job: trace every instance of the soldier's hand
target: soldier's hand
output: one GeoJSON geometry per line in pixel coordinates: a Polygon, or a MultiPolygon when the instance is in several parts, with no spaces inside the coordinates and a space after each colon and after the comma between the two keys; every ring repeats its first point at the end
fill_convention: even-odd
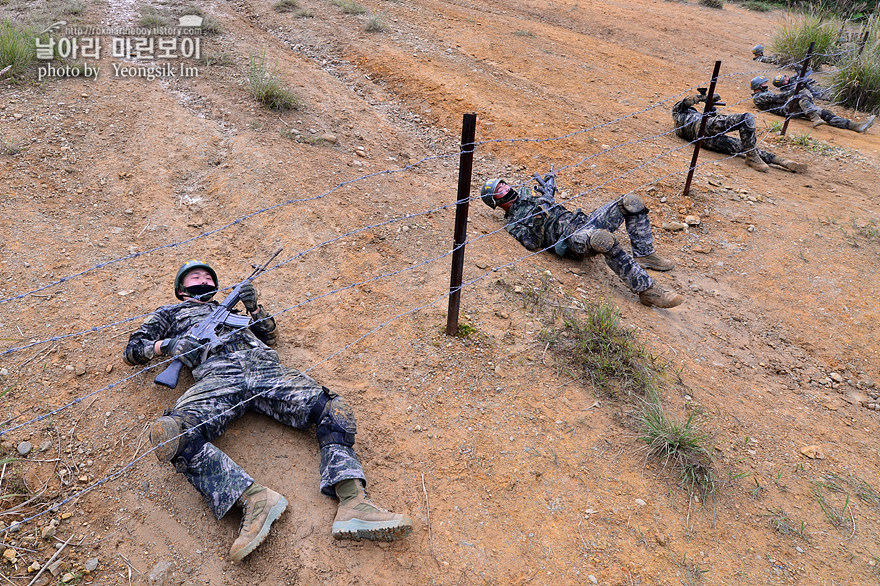
{"type": "Polygon", "coordinates": [[[251,281],[243,285],[240,290],[240,295],[239,297],[245,308],[249,313],[253,313],[258,310],[257,297],[257,292],[251,281]]]}
{"type": "Polygon", "coordinates": [[[172,339],[168,347],[167,353],[179,359],[180,361],[191,369],[199,364],[199,355],[202,350],[201,348],[202,344],[196,338],[186,335],[182,337],[172,339]]]}

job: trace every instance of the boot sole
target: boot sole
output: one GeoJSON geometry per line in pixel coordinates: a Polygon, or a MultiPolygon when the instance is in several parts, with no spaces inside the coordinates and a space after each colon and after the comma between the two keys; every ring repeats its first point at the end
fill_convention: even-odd
{"type": "Polygon", "coordinates": [[[236,562],[240,561],[256,549],[265,539],[268,534],[272,524],[276,521],[285,510],[288,504],[287,500],[282,496],[278,502],[271,508],[265,521],[255,538],[240,550],[230,557],[232,561],[236,562]]]}
{"type": "Polygon", "coordinates": [[[395,521],[365,521],[357,519],[333,522],[332,535],[335,539],[342,540],[342,539],[359,541],[364,539],[376,541],[392,541],[400,539],[408,535],[412,530],[412,523],[410,519],[405,518],[395,521]]]}
{"type": "Polygon", "coordinates": [[[671,266],[657,266],[650,263],[643,263],[636,259],[637,263],[643,268],[657,271],[662,272],[666,272],[671,270],[674,268],[674,264],[671,266]]]}

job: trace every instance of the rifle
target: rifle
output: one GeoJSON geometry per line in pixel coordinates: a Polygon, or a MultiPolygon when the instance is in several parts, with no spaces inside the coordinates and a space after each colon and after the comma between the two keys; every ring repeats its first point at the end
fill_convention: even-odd
{"type": "MultiPolygon", "coordinates": [[[[711,103],[711,107],[707,111],[707,113],[712,114],[716,114],[716,106],[726,106],[726,102],[720,101],[720,95],[716,93],[713,97],[718,99],[713,99],[711,103]]],[[[701,96],[707,96],[708,87],[701,87],[696,89],[701,96]]]]}
{"type": "MultiPolygon", "coordinates": [[[[278,249],[263,265],[256,267],[251,275],[236,285],[233,289],[210,315],[190,330],[187,335],[191,336],[203,344],[201,360],[205,359],[210,351],[222,344],[221,338],[217,336],[216,330],[221,324],[241,329],[250,325],[250,317],[231,313],[232,308],[238,303],[242,287],[264,271],[271,262],[283,249],[278,249]]],[[[179,358],[175,358],[168,367],[154,379],[155,383],[171,388],[176,388],[183,363],[179,358]]]]}

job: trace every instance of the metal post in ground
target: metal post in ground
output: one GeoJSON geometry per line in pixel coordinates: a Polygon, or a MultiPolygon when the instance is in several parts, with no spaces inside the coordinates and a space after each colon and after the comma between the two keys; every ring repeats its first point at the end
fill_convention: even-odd
{"type": "MultiPolygon", "coordinates": [[[[806,85],[806,76],[810,61],[813,53],[815,42],[811,42],[806,55],[801,71],[799,80],[794,95],[796,97],[806,85]]],[[[789,102],[787,115],[781,131],[781,136],[785,136],[789,122],[791,118],[791,114],[798,108],[798,101],[793,97],[789,102]]]]}
{"type": "Polygon", "coordinates": [[[707,91],[707,97],[693,153],[691,162],[683,193],[683,197],[687,197],[690,187],[701,147],[701,144],[708,118],[713,105],[716,84],[720,69],[721,61],[716,61],[711,79],[710,85],[707,91]]]}
{"type": "Polygon", "coordinates": [[[865,47],[870,31],[870,29],[867,30],[866,29],[861,40],[859,48],[858,55],[861,55],[865,47]]]}
{"type": "Polygon", "coordinates": [[[457,334],[460,303],[461,286],[463,274],[464,257],[470,194],[470,186],[472,177],[473,157],[476,119],[476,113],[468,113],[463,115],[460,162],[454,233],[454,241],[447,320],[446,335],[453,336],[457,334]]]}

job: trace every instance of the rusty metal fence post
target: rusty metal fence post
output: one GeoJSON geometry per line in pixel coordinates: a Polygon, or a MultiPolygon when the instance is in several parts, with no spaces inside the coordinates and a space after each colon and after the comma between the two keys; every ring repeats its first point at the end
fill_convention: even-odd
{"type": "Polygon", "coordinates": [[[468,113],[463,116],[460,163],[454,234],[454,239],[446,331],[446,335],[453,336],[457,334],[458,328],[461,288],[463,273],[464,257],[472,173],[474,144],[476,120],[476,113],[468,113]]]}
{"type": "Polygon", "coordinates": [[[708,118],[713,104],[716,85],[721,65],[721,61],[716,61],[714,67],[709,88],[707,92],[707,97],[692,157],[685,185],[682,196],[687,198],[701,147],[701,144],[708,118]]]}
{"type": "Polygon", "coordinates": [[[798,106],[796,97],[806,85],[806,75],[813,52],[814,48],[815,42],[811,42],[806,55],[801,71],[799,80],[795,90],[794,96],[790,101],[788,105],[788,109],[783,127],[780,133],[781,136],[785,136],[789,122],[792,116],[791,115],[798,106]]]}

